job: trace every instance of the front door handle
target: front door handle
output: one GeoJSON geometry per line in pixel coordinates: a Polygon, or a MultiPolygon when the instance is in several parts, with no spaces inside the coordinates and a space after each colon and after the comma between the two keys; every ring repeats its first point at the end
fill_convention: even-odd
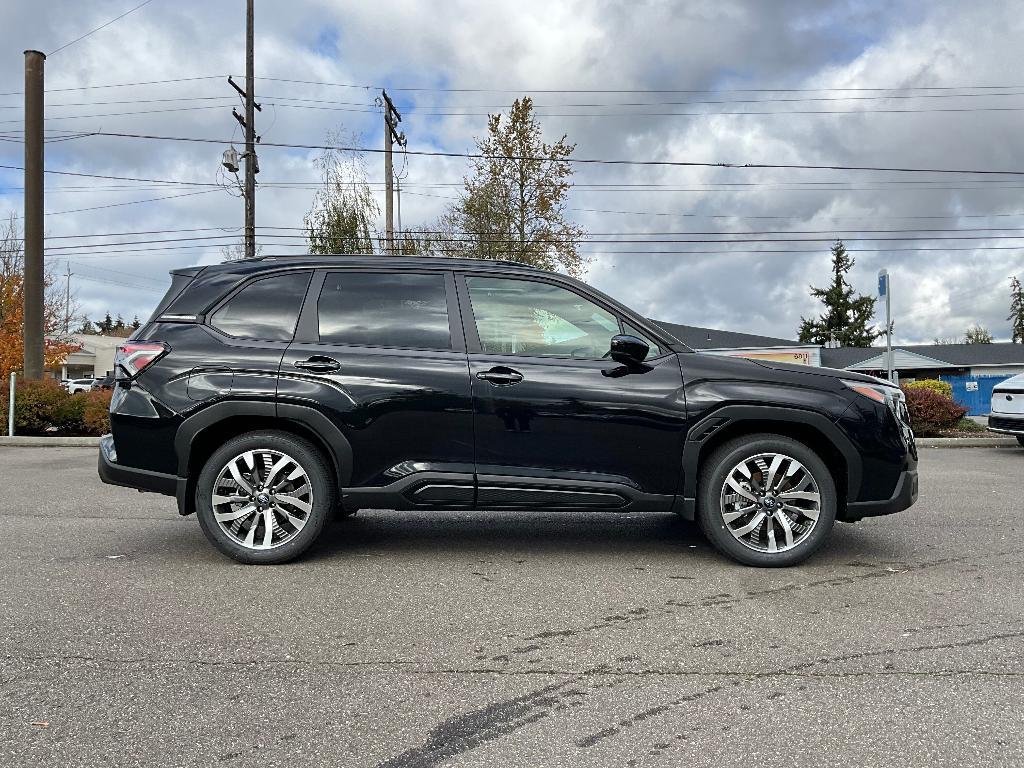
{"type": "Polygon", "coordinates": [[[523,375],[517,371],[510,368],[502,367],[497,367],[486,371],[478,372],[476,375],[478,379],[484,380],[496,385],[503,386],[507,386],[515,384],[523,380],[523,375]]]}
{"type": "Polygon", "coordinates": [[[325,373],[334,372],[340,370],[341,364],[333,358],[325,356],[315,355],[304,361],[298,361],[294,363],[294,367],[316,373],[325,373]]]}

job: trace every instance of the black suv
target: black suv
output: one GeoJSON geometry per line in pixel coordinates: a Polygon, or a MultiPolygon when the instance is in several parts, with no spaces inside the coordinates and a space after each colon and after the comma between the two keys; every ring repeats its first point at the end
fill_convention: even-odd
{"type": "Polygon", "coordinates": [[[718,550],[745,564],[771,566],[799,563],[820,547],[836,520],[851,521],[906,509],[917,499],[917,452],[900,390],[883,381],[849,372],[695,353],[656,325],[578,280],[509,262],[411,257],[333,256],[264,258],[174,271],[172,286],[150,319],[117,352],[111,433],[100,441],[99,474],[105,482],[176,496],[180,515],[197,514],[205,535],[223,553],[245,563],[278,563],[296,557],[314,542],[330,517],[366,508],[405,509],[672,511],[697,522],[718,550]]]}

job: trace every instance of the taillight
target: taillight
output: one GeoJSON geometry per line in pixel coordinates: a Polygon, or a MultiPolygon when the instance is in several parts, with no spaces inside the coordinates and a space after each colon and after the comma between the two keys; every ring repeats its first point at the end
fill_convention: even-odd
{"type": "Polygon", "coordinates": [[[121,369],[130,378],[134,378],[149,366],[170,351],[170,347],[166,344],[161,342],[129,342],[118,347],[115,356],[115,367],[121,369]]]}

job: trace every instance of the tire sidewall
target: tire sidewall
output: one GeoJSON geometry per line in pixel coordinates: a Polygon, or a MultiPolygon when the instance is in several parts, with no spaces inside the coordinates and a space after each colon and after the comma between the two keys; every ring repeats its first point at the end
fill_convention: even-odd
{"type": "Polygon", "coordinates": [[[271,564],[287,562],[299,556],[317,540],[332,512],[335,498],[335,488],[328,466],[319,452],[307,441],[286,433],[261,432],[242,435],[230,440],[214,452],[206,462],[199,474],[196,490],[196,512],[201,527],[207,538],[218,550],[237,561],[248,564],[271,564]],[[214,483],[218,475],[228,462],[246,451],[268,449],[286,453],[299,463],[308,476],[313,496],[313,506],[306,524],[292,539],[277,547],[267,550],[250,549],[234,541],[222,531],[214,516],[211,496],[214,483]]]}
{"type": "Polygon", "coordinates": [[[701,471],[698,513],[698,521],[705,535],[718,550],[743,564],[762,567],[786,567],[803,562],[822,546],[832,529],[836,517],[838,502],[834,479],[825,464],[813,450],[792,438],[770,435],[757,435],[730,441],[713,452],[701,471]],[[743,545],[728,530],[722,516],[720,495],[728,473],[744,459],[762,453],[783,453],[801,462],[811,473],[818,486],[821,500],[818,520],[809,537],[791,550],[779,553],[758,552],[743,545]]]}

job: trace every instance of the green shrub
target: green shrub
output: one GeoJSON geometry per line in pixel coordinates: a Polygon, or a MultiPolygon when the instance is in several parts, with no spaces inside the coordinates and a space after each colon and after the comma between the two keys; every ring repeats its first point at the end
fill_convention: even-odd
{"type": "MultiPolygon", "coordinates": [[[[15,395],[15,435],[101,435],[109,432],[109,408],[112,395],[111,391],[80,392],[70,396],[55,380],[23,381],[17,384],[15,395]]],[[[0,421],[4,435],[6,434],[8,397],[6,391],[0,405],[0,421]]]]}
{"type": "Polygon", "coordinates": [[[931,379],[925,379],[909,383],[904,386],[904,390],[913,389],[924,389],[935,392],[940,395],[952,399],[952,387],[950,383],[944,381],[931,379]]]}
{"type": "MultiPolygon", "coordinates": [[[[70,396],[55,380],[48,379],[37,381],[21,381],[16,384],[14,417],[15,435],[41,435],[52,432],[51,427],[59,430],[69,417],[68,409],[70,396]]],[[[2,407],[2,418],[5,428],[7,421],[7,404],[8,398],[4,392],[2,407]]]]}
{"type": "Polygon", "coordinates": [[[83,414],[81,422],[81,430],[82,434],[98,436],[110,432],[109,410],[113,392],[109,390],[100,390],[80,393],[83,401],[83,414]]]}
{"type": "Polygon", "coordinates": [[[967,409],[956,404],[951,398],[940,394],[931,387],[919,387],[905,386],[903,389],[912,427],[916,435],[924,437],[937,435],[943,431],[953,429],[967,413],[967,409]]]}
{"type": "Polygon", "coordinates": [[[988,433],[986,427],[971,419],[967,418],[963,418],[953,426],[954,431],[963,432],[988,433]]]}

